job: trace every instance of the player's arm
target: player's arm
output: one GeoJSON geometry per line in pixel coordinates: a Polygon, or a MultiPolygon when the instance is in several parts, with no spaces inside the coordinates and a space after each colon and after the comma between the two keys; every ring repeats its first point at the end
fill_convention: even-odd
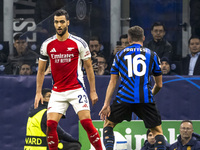
{"type": "Polygon", "coordinates": [[[109,106],[110,106],[111,99],[115,89],[117,82],[119,78],[119,76],[115,74],[111,74],[111,78],[107,89],[106,94],[104,105],[109,106]]]}
{"type": "Polygon", "coordinates": [[[154,76],[154,80],[155,82],[154,86],[152,90],[152,94],[155,95],[159,92],[162,87],[162,75],[158,75],[160,76],[154,76]]]}
{"type": "Polygon", "coordinates": [[[107,116],[108,117],[110,114],[110,105],[111,99],[115,89],[116,85],[118,81],[119,77],[117,74],[111,74],[111,78],[106,92],[106,96],[105,98],[104,105],[101,110],[99,114],[102,120],[105,120],[107,116]]]}
{"type": "Polygon", "coordinates": [[[90,88],[90,98],[92,102],[92,106],[93,105],[98,101],[98,97],[96,91],[95,82],[95,78],[93,69],[91,61],[91,59],[89,58],[85,60],[83,60],[85,70],[86,70],[87,77],[89,82],[90,88]]]}
{"type": "Polygon", "coordinates": [[[42,105],[43,103],[43,97],[41,93],[44,80],[45,74],[45,70],[47,62],[48,61],[41,60],[39,59],[38,69],[36,83],[36,94],[35,99],[34,108],[37,108],[40,100],[41,100],[42,105]]]}
{"type": "Polygon", "coordinates": [[[155,95],[159,92],[162,87],[162,75],[161,68],[160,59],[156,53],[157,52],[154,52],[154,56],[153,57],[154,61],[153,76],[155,82],[154,86],[152,90],[152,94],[155,95]]]}

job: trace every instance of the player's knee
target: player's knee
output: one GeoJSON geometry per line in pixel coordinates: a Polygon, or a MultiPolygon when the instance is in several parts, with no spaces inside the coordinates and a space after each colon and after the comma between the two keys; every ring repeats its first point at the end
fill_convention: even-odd
{"type": "Polygon", "coordinates": [[[151,128],[151,132],[152,132],[154,136],[159,135],[163,135],[163,132],[161,126],[156,126],[155,128],[151,128]]]}
{"type": "Polygon", "coordinates": [[[89,110],[82,110],[78,112],[79,120],[90,119],[91,119],[90,112],[89,110]]]}
{"type": "Polygon", "coordinates": [[[116,125],[116,123],[114,123],[108,120],[107,119],[104,123],[104,129],[106,127],[110,127],[114,128],[116,125]]]}

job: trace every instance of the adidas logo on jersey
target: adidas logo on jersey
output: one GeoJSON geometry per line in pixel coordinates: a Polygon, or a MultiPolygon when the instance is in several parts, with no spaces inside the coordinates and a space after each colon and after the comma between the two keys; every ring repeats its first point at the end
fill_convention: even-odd
{"type": "Polygon", "coordinates": [[[47,110],[51,109],[53,107],[49,107],[47,110]]]}
{"type": "Polygon", "coordinates": [[[55,48],[54,48],[49,52],[56,52],[55,48]]]}

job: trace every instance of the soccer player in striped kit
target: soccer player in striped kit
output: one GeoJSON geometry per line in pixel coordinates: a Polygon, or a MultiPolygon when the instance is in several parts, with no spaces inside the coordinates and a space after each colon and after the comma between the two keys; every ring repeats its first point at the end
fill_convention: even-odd
{"type": "Polygon", "coordinates": [[[141,27],[137,26],[132,26],[128,31],[128,40],[130,45],[116,54],[112,65],[111,72],[111,78],[107,90],[104,105],[101,110],[99,114],[101,119],[105,120],[104,125],[103,133],[104,143],[106,150],[113,150],[114,142],[114,138],[113,129],[116,125],[124,120],[130,121],[132,116],[133,111],[139,118],[143,120],[146,128],[149,128],[154,135],[156,140],[155,146],[158,150],[165,149],[165,141],[161,125],[161,117],[156,107],[156,105],[153,99],[153,96],[158,93],[162,86],[162,77],[160,65],[160,61],[156,53],[148,49],[143,47],[143,41],[145,40],[144,31],[141,27]],[[116,97],[111,106],[110,107],[111,98],[116,86],[119,76],[121,76],[121,80],[116,97]],[[150,81],[150,77],[152,75],[154,76],[155,82],[153,89],[151,88],[150,81]]]}
{"type": "Polygon", "coordinates": [[[66,114],[66,111],[70,104],[71,104],[76,112],[83,127],[86,131],[88,135],[89,140],[96,150],[102,150],[102,147],[99,134],[92,122],[90,112],[89,100],[85,90],[82,68],[82,60],[86,71],[90,87],[90,98],[93,105],[98,101],[98,97],[96,91],[95,84],[95,80],[93,68],[91,62],[91,55],[87,44],[84,40],[79,37],[72,35],[68,32],[69,23],[70,25],[68,12],[62,9],[55,12],[54,17],[54,26],[56,30],[56,35],[44,41],[41,47],[40,53],[39,64],[37,76],[36,87],[36,93],[34,107],[37,108],[40,101],[43,103],[43,98],[41,92],[44,79],[46,65],[49,58],[50,60],[51,72],[54,84],[53,83],[52,93],[48,104],[47,115],[47,137],[48,145],[50,150],[58,150],[58,137],[56,129],[58,123],[62,116],[66,114]]]}

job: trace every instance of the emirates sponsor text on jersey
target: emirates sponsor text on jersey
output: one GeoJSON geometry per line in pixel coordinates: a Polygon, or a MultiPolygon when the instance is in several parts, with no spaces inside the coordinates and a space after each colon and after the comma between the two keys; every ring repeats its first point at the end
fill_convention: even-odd
{"type": "Polygon", "coordinates": [[[71,58],[75,57],[74,56],[74,54],[51,54],[51,58],[54,59],[55,59],[55,63],[62,63],[71,62],[71,58]]]}

